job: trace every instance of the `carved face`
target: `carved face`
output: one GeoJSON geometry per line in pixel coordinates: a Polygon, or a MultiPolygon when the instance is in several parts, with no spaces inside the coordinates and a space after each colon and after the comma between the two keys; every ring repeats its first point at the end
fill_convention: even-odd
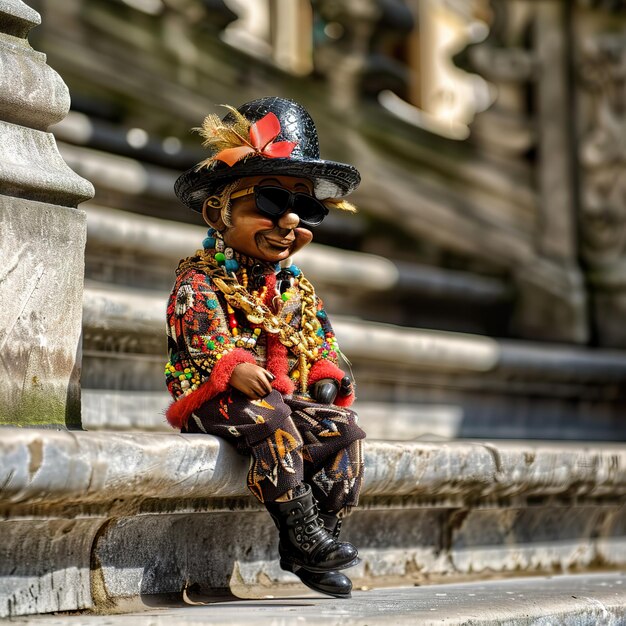
{"type": "MultiPolygon", "coordinates": [[[[274,220],[258,212],[253,194],[232,199],[230,215],[231,226],[223,230],[224,241],[226,245],[243,254],[267,262],[275,263],[286,259],[308,244],[313,238],[312,232],[307,228],[300,225],[300,219],[296,213],[287,212],[274,220]]],[[[257,177],[249,177],[241,179],[238,189],[243,189],[257,185],[269,185],[280,186],[295,192],[312,193],[312,183],[308,179],[290,177],[265,175],[257,177]]],[[[225,227],[221,219],[214,225],[219,229],[225,227]]]]}
{"type": "Polygon", "coordinates": [[[626,156],[626,122],[609,105],[608,100],[604,100],[597,108],[594,124],[582,139],[580,145],[580,162],[582,166],[581,204],[582,240],[587,261],[603,263],[622,258],[626,247],[626,176],[625,172],[626,156]]]}

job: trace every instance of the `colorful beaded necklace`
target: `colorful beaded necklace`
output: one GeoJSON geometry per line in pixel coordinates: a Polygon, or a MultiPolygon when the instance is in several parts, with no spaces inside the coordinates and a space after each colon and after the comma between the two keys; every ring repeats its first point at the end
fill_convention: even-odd
{"type": "Polygon", "coordinates": [[[265,264],[227,248],[215,229],[210,228],[203,242],[204,249],[179,264],[177,275],[192,268],[207,272],[226,299],[229,324],[233,337],[239,337],[236,342],[242,342],[240,347],[253,348],[261,334],[261,330],[277,335],[281,343],[293,352],[298,358],[298,377],[301,391],[306,392],[308,384],[308,372],[311,364],[321,358],[321,349],[324,337],[317,315],[317,304],[314,288],[295,265],[281,269],[279,264],[265,264]],[[267,291],[263,292],[264,283],[260,280],[269,272],[276,273],[276,293],[270,302],[283,302],[291,298],[294,279],[298,280],[297,287],[302,296],[302,317],[299,330],[291,326],[266,304],[267,291]],[[242,311],[250,325],[250,329],[240,329],[234,309],[242,311]],[[248,276],[248,267],[252,276],[248,276]],[[239,283],[238,270],[241,278],[239,283]]]}

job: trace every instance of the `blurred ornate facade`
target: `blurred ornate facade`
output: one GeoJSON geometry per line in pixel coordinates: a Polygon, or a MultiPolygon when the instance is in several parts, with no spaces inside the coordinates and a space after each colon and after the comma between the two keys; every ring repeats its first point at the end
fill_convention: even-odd
{"type": "MultiPolygon", "coordinates": [[[[74,126],[87,124],[91,130],[83,145],[180,171],[200,155],[188,131],[218,102],[240,102],[260,94],[278,92],[302,100],[318,121],[324,150],[331,156],[355,162],[363,172],[364,184],[356,199],[363,211],[347,238],[341,227],[324,231],[322,241],[343,247],[394,255],[404,260],[501,280],[509,297],[482,307],[484,325],[467,322],[448,310],[443,327],[512,336],[614,346],[626,346],[626,334],[620,321],[625,308],[624,232],[624,67],[626,18],[622,3],[581,2],[386,0],[332,1],[148,0],[40,0],[34,5],[45,17],[36,42],[68,82],[74,101],[74,126]],[[396,244],[398,232],[405,236],[401,250],[396,244]]],[[[155,181],[145,188],[147,198],[107,197],[112,206],[183,220],[193,219],[172,205],[172,196],[155,181]]],[[[421,313],[405,302],[405,312],[388,321],[420,326],[437,326],[438,314],[428,315],[428,308],[447,308],[440,302],[426,302],[421,313]]],[[[58,133],[72,143],[71,118],[58,133]]]]}
{"type": "MultiPolygon", "coordinates": [[[[449,371],[442,378],[427,367],[357,358],[354,371],[363,383],[361,400],[413,407],[440,403],[463,408],[463,415],[504,423],[516,405],[519,424],[544,424],[547,412],[571,425],[584,415],[613,415],[625,401],[620,366],[604,348],[626,348],[626,261],[624,145],[624,85],[626,14],[624,3],[550,0],[341,0],[39,0],[32,5],[43,14],[43,24],[30,38],[67,82],[73,99],[72,113],[54,129],[65,161],[97,187],[95,199],[85,206],[90,224],[86,258],[89,301],[85,314],[83,390],[162,391],[163,338],[153,330],[135,333],[130,320],[114,330],[106,318],[129,304],[128,289],[146,289],[141,298],[160,297],[171,286],[174,263],[202,240],[187,229],[202,222],[179,204],[171,190],[177,174],[204,157],[197,138],[188,131],[222,103],[241,103],[261,95],[278,94],[303,102],[317,122],[324,156],[356,164],[364,179],[353,199],[360,209],[358,216],[331,215],[316,235],[316,242],[333,246],[338,276],[359,267],[364,275],[356,281],[314,276],[332,312],[366,323],[387,323],[407,328],[474,333],[501,341],[520,340],[536,351],[499,359],[507,363],[487,376],[449,371]],[[577,356],[558,353],[555,342],[581,346],[577,356]],[[162,248],[166,230],[180,239],[168,250],[162,248]],[[104,304],[107,284],[117,305],[104,304]],[[140,219],[168,219],[158,227],[140,219]],[[352,266],[343,252],[358,255],[352,266]]],[[[480,437],[493,431],[487,426],[465,434],[480,437]]],[[[560,436],[560,425],[539,435],[560,436]]],[[[449,362],[464,363],[460,353],[449,362]]]]}

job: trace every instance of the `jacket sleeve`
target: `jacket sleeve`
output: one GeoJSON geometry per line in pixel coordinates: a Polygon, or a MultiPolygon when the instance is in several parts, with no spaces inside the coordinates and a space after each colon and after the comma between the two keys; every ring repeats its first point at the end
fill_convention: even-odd
{"type": "Polygon", "coordinates": [[[176,401],[167,412],[168,419],[173,423],[170,414],[184,414],[180,421],[184,421],[188,414],[219,393],[227,390],[232,372],[237,365],[244,362],[254,363],[255,359],[252,353],[244,349],[236,347],[230,332],[222,304],[213,288],[209,277],[201,272],[193,271],[181,277],[171,294],[167,313],[170,360],[166,368],[166,381],[170,392],[176,401]]]}
{"type": "MultiPolygon", "coordinates": [[[[320,380],[327,378],[333,379],[340,383],[346,375],[344,371],[338,365],[341,352],[334,332],[330,321],[320,298],[316,295],[317,303],[317,318],[320,323],[324,338],[322,345],[319,349],[322,357],[313,364],[309,373],[309,386],[313,385],[320,380]]],[[[343,395],[339,394],[333,404],[340,406],[350,406],[353,402],[355,398],[354,393],[343,395]]]]}

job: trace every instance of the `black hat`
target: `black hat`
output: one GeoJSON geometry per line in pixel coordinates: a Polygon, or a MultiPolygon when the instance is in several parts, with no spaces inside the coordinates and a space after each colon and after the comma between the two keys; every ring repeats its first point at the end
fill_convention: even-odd
{"type": "MultiPolygon", "coordinates": [[[[266,97],[246,103],[236,110],[253,124],[273,112],[280,125],[280,132],[271,143],[294,142],[295,145],[281,144],[288,147],[289,157],[264,156],[269,152],[255,151],[230,166],[223,161],[210,159],[184,172],[175,183],[175,192],[181,201],[193,210],[201,212],[205,199],[215,193],[220,187],[239,178],[270,173],[311,179],[314,185],[314,195],[321,200],[346,196],[357,188],[360,182],[360,174],[356,168],[347,164],[320,159],[317,131],[312,118],[302,106],[292,100],[276,97],[266,97]]],[[[235,125],[237,116],[233,112],[229,112],[220,123],[225,126],[235,125]]]]}

